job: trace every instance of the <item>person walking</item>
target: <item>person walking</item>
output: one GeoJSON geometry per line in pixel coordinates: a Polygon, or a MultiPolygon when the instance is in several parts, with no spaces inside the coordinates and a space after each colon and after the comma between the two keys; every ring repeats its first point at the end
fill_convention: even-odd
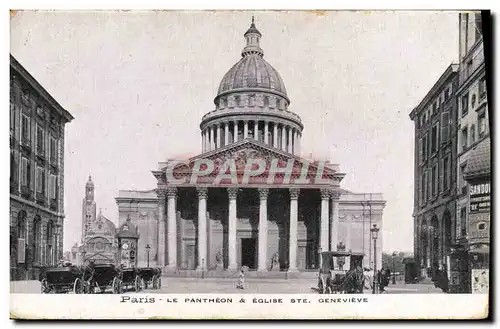
{"type": "Polygon", "coordinates": [[[239,289],[244,289],[244,286],[245,274],[243,266],[240,270],[239,274],[238,281],[236,288],[239,289]]]}

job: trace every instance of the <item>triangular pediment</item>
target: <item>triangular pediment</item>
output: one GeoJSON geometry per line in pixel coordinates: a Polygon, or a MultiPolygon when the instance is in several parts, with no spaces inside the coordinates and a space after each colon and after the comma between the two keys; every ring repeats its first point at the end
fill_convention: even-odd
{"type": "Polygon", "coordinates": [[[232,185],[241,185],[241,179],[246,184],[273,184],[275,178],[281,182],[285,179],[289,185],[295,185],[294,181],[304,185],[307,178],[314,185],[338,185],[345,174],[339,173],[327,162],[311,161],[269,146],[252,139],[247,139],[188,159],[169,160],[164,169],[153,173],[158,180],[160,185],[167,185],[171,182],[188,178],[190,185],[197,185],[194,183],[206,184],[221,183],[217,177],[230,174],[238,178],[222,179],[222,184],[225,185],[223,181],[230,181],[232,185]],[[193,175],[204,176],[198,177],[196,181],[192,180],[193,175]],[[250,178],[245,182],[244,177],[250,178]],[[271,180],[267,179],[271,176],[271,180]]]}

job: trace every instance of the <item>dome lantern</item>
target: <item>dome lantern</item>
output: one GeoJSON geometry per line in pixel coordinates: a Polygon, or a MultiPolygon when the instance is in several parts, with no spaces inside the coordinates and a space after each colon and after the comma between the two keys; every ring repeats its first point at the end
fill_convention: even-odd
{"type": "Polygon", "coordinates": [[[263,57],[264,53],[262,49],[260,47],[260,39],[262,35],[258,29],[256,27],[254,21],[254,16],[252,16],[252,22],[249,29],[245,32],[244,36],[246,40],[246,45],[243,50],[242,53],[242,57],[248,56],[248,55],[252,54],[256,54],[262,57],[263,57]]]}

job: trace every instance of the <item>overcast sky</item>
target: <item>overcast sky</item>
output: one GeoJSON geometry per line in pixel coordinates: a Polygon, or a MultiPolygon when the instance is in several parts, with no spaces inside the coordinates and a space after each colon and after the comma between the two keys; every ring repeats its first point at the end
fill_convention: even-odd
{"type": "Polygon", "coordinates": [[[458,59],[458,12],[331,12],[321,15],[298,11],[288,12],[199,11],[195,12],[152,11],[132,12],[25,12],[11,16],[11,53],[76,119],[66,127],[65,162],[65,250],[80,239],[81,207],[85,183],[90,173],[95,181],[97,207],[116,224],[118,213],[115,198],[120,189],[154,189],[157,183],[151,172],[160,161],[181,155],[197,155],[201,149],[199,126],[202,115],[214,109],[213,99],[223,76],[239,59],[244,43],[243,34],[249,26],[252,12],[262,36],[261,44],[267,61],[277,69],[284,81],[291,103],[289,110],[300,115],[304,124],[302,152],[340,164],[341,171],[347,172],[342,187],[355,192],[381,192],[387,202],[383,217],[384,250],[413,251],[413,125],[408,116],[450,63],[458,59]]]}

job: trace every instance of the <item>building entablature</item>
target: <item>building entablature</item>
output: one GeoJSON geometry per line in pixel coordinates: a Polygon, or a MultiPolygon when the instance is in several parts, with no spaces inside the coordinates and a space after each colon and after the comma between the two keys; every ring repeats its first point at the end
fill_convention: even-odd
{"type": "Polygon", "coordinates": [[[211,126],[215,126],[223,124],[232,123],[239,121],[245,122],[256,121],[260,121],[267,122],[289,127],[298,131],[301,133],[304,127],[297,115],[291,112],[284,110],[269,110],[258,108],[239,108],[237,109],[230,109],[218,110],[210,112],[204,117],[200,125],[202,131],[211,126]]]}
{"type": "Polygon", "coordinates": [[[323,162],[312,162],[290,154],[269,147],[251,139],[247,139],[187,160],[170,160],[162,170],[153,171],[153,175],[158,179],[158,188],[165,188],[169,186],[194,186],[227,187],[232,186],[257,188],[261,187],[274,188],[325,188],[338,189],[345,174],[337,172],[338,166],[323,162]]]}

